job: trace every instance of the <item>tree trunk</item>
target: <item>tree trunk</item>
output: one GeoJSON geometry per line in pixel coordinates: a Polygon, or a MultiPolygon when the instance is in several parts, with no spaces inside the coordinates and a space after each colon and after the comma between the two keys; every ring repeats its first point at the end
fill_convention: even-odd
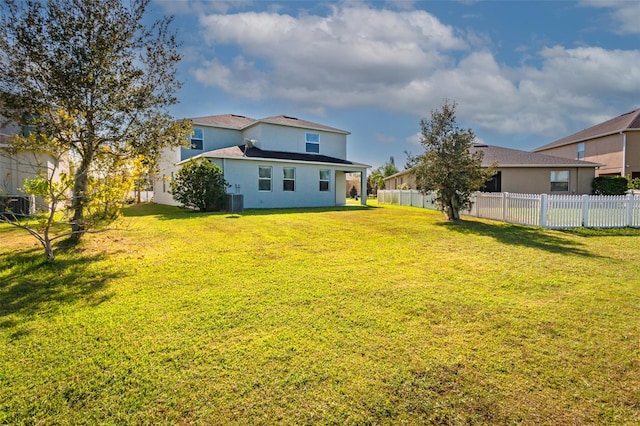
{"type": "Polygon", "coordinates": [[[73,218],[71,223],[72,231],[70,238],[71,241],[78,242],[86,231],[86,227],[84,215],[85,207],[88,200],[88,170],[91,163],[91,156],[86,155],[82,160],[78,169],[75,174],[73,191],[72,208],[74,213],[73,218]]]}
{"type": "Polygon", "coordinates": [[[449,221],[455,221],[460,219],[459,209],[457,205],[456,201],[454,198],[450,198],[447,203],[445,210],[449,221]]]}

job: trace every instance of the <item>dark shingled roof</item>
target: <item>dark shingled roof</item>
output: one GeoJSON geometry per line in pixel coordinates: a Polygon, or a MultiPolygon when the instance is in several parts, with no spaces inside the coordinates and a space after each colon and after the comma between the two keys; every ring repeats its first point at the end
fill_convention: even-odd
{"type": "Polygon", "coordinates": [[[595,167],[601,164],[578,160],[569,159],[543,154],[496,146],[481,144],[474,144],[470,150],[473,154],[478,151],[483,151],[484,155],[482,163],[482,167],[487,167],[497,161],[498,167],[547,167],[551,166],[564,167],[595,167]]]}
{"type": "Polygon", "coordinates": [[[262,150],[255,147],[248,148],[244,145],[237,146],[210,151],[201,154],[202,157],[212,158],[231,157],[265,159],[290,160],[288,161],[309,162],[349,165],[354,165],[364,167],[368,167],[367,165],[324,155],[292,152],[262,150]]]}
{"type": "Polygon", "coordinates": [[[273,124],[294,127],[338,133],[349,135],[350,132],[293,117],[282,115],[260,119],[255,119],[239,115],[231,114],[224,115],[219,115],[191,118],[194,124],[199,125],[211,126],[234,129],[238,130],[242,130],[256,124],[261,123],[273,124]]]}
{"type": "Polygon", "coordinates": [[[598,137],[614,134],[622,131],[635,129],[636,130],[640,129],[640,109],[637,109],[588,128],[535,149],[534,151],[537,152],[570,144],[584,141],[598,137]]]}

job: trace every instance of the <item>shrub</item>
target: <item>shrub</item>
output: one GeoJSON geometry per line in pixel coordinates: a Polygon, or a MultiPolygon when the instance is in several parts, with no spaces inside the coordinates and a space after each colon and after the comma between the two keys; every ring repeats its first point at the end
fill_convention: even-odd
{"type": "Polygon", "coordinates": [[[640,190],[640,178],[631,178],[630,174],[627,178],[628,182],[628,188],[631,189],[636,190],[640,190]]]}
{"type": "Polygon", "coordinates": [[[208,160],[202,158],[197,160],[193,159],[185,164],[177,173],[170,185],[173,198],[185,208],[194,208],[200,211],[217,211],[221,210],[223,206],[226,189],[229,186],[224,178],[222,169],[208,160]]]}
{"type": "Polygon", "coordinates": [[[623,195],[627,192],[628,186],[628,182],[627,178],[619,176],[602,176],[594,178],[592,185],[593,194],[598,195],[623,195]]]}
{"type": "Polygon", "coordinates": [[[350,190],[350,197],[355,199],[357,195],[357,190],[355,186],[354,184],[350,190]]]}

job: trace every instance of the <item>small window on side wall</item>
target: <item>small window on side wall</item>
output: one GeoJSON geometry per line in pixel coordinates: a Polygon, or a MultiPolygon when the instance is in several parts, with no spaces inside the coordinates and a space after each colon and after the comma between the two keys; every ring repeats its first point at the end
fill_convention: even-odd
{"type": "Polygon", "coordinates": [[[319,191],[325,192],[330,190],[330,170],[320,170],[319,173],[319,191]]]}
{"type": "Polygon", "coordinates": [[[585,156],[585,143],[579,143],[577,146],[577,159],[579,160],[583,160],[585,156]]]}
{"type": "Polygon", "coordinates": [[[284,167],[283,170],[283,191],[289,192],[291,191],[295,191],[295,168],[291,167],[284,167]]]}
{"type": "Polygon", "coordinates": [[[570,171],[551,171],[550,180],[550,192],[569,192],[569,185],[570,171]]]}
{"type": "Polygon", "coordinates": [[[193,133],[190,138],[191,145],[191,149],[198,150],[203,150],[203,129],[198,128],[194,128],[193,133]]]}
{"type": "Polygon", "coordinates": [[[259,166],[259,176],[258,181],[259,187],[259,191],[272,191],[272,167],[268,166],[259,166]]]}
{"type": "Polygon", "coordinates": [[[306,152],[313,153],[319,153],[319,151],[320,135],[316,133],[306,133],[305,139],[306,141],[306,152]]]}

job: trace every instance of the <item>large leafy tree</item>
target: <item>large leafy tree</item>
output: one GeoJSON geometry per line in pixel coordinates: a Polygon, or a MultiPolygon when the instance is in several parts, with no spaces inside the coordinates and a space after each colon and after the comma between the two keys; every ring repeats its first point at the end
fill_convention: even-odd
{"type": "Polygon", "coordinates": [[[90,172],[102,157],[111,156],[119,159],[134,158],[141,154],[151,159],[157,158],[162,147],[183,141],[190,123],[174,122],[166,109],[176,102],[175,93],[181,84],[175,77],[179,57],[175,36],[169,29],[171,18],[164,18],[147,25],[142,22],[150,0],[1,0],[0,37],[0,115],[30,131],[35,142],[47,140],[49,150],[66,153],[74,164],[71,231],[72,238],[79,239],[88,229],[85,212],[90,202],[90,172]]]}
{"type": "Polygon", "coordinates": [[[455,110],[456,104],[446,100],[440,109],[432,111],[430,120],[421,120],[422,137],[421,142],[424,149],[424,153],[410,159],[416,177],[418,189],[424,193],[435,191],[435,200],[442,210],[446,213],[449,220],[458,220],[460,216],[460,209],[470,208],[470,196],[472,192],[479,190],[493,174],[493,167],[483,168],[482,164],[483,152],[479,151],[474,153],[470,151],[475,141],[475,135],[472,130],[460,128],[456,122],[455,110]]]}

